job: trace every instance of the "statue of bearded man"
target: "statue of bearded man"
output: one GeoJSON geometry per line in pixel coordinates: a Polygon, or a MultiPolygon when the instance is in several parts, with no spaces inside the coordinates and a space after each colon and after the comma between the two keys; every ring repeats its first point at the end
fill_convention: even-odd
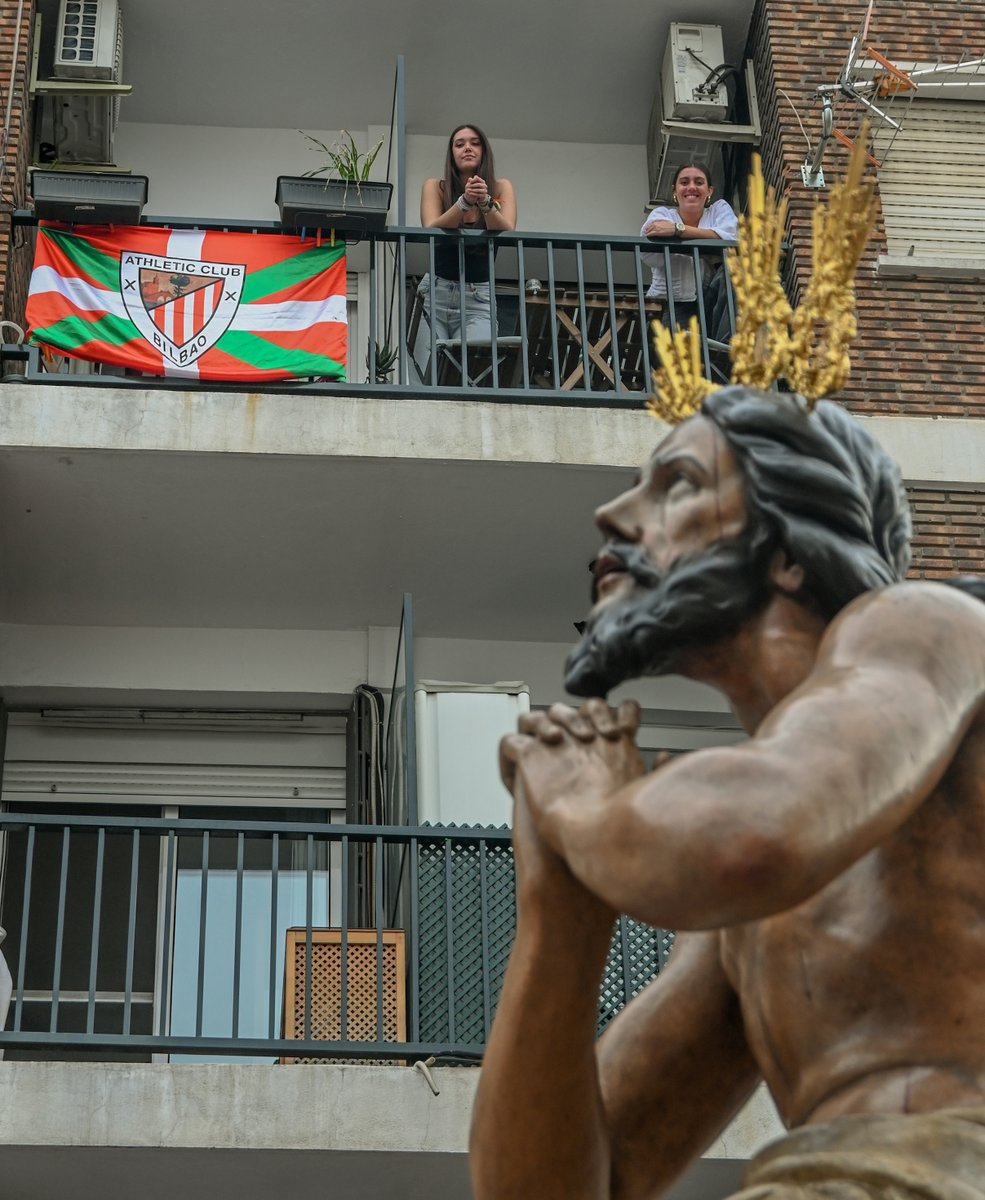
{"type": "Polygon", "coordinates": [[[472,1166],[476,1200],[640,1200],[660,1196],[765,1079],[789,1134],[752,1160],[737,1200],[981,1200],[985,1195],[985,627],[982,581],[904,582],[911,526],[899,471],[861,425],[835,405],[733,386],[718,391],[661,442],[632,488],[599,510],[596,520],[606,540],[595,567],[596,600],[582,641],[568,659],[566,686],[586,703],[527,715],[501,748],[502,774],[515,799],[518,918],[515,943],[485,1061],[473,1121],[472,1166]],[[646,771],[634,742],[640,711],[631,703],[612,711],[602,697],[625,679],[672,671],[722,690],[749,738],[743,744],[695,751],[646,771]],[[668,966],[595,1041],[597,991],[617,913],[680,931],[668,966]]]}

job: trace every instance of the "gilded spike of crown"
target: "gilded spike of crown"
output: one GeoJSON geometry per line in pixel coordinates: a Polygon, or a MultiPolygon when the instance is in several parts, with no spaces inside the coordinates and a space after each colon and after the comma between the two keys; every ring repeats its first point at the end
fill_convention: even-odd
{"type": "MultiPolygon", "coordinates": [[[[801,304],[792,311],[780,280],[779,265],[787,205],[764,183],[759,156],[755,154],[748,192],[748,210],[739,219],[739,244],[730,269],[738,306],[735,334],[730,343],[731,381],[767,390],[781,376],[812,405],[817,399],[843,387],[851,370],[847,347],[856,335],[854,276],[875,217],[874,182],[862,180],[867,129],[862,128],[844,179],[832,189],[827,205],[818,205],[812,217],[812,274],[801,304]]],[[[649,412],[669,424],[676,424],[698,411],[704,398],[717,387],[702,375],[698,324],[692,317],[689,328],[672,334],[658,322],[653,322],[654,344],[661,365],[652,372],[655,392],[647,401],[649,412]]]]}

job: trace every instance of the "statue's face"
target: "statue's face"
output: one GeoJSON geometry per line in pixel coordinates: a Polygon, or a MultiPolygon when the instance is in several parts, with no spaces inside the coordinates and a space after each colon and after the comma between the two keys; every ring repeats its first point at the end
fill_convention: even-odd
{"type": "MultiPolygon", "coordinates": [[[[656,449],[634,486],[597,510],[596,522],[608,541],[636,546],[651,566],[661,573],[680,559],[699,553],[718,541],[737,536],[745,526],[747,517],[742,475],[731,449],[710,419],[699,415],[677,426],[656,449]]],[[[634,586],[634,580],[617,555],[603,550],[595,565],[597,605],[593,613],[634,586]]]]}
{"type": "Polygon", "coordinates": [[[658,448],[633,487],[597,511],[597,523],[608,539],[595,564],[595,602],[582,641],[568,657],[565,679],[567,690],[581,696],[602,695],[623,681],[643,675],[680,671],[687,652],[707,646],[735,631],[764,605],[769,594],[768,560],[772,550],[763,527],[749,522],[741,470],[722,434],[711,421],[700,415],[677,427],[658,448]]]}

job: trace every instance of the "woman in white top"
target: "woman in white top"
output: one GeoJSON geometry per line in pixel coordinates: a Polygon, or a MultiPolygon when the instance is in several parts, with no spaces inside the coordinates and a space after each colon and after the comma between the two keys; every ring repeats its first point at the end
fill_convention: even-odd
{"type": "MultiPolygon", "coordinates": [[[[738,230],[736,214],[725,200],[712,201],[713,191],[706,168],[697,164],[680,165],[674,177],[672,199],[675,207],[660,206],[652,210],[641,231],[641,236],[664,239],[673,238],[684,241],[703,239],[736,240],[738,230]]],[[[671,292],[674,302],[674,316],[676,325],[687,324],[688,319],[698,311],[693,254],[676,252],[670,255],[671,292]]],[[[667,296],[664,251],[642,255],[643,261],[652,267],[652,277],[647,299],[659,299],[667,296]]],[[[708,284],[720,262],[717,255],[701,255],[702,288],[708,284]]],[[[669,306],[664,320],[669,324],[669,306]]]]}

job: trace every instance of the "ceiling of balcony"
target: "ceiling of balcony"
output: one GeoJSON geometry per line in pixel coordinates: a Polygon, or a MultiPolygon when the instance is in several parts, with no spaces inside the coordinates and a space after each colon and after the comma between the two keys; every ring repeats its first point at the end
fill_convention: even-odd
{"type": "Polygon", "coordinates": [[[414,593],[416,632],[429,636],[565,642],[588,607],[588,563],[600,545],[591,511],[626,485],[632,472],[542,465],[447,463],[423,460],[326,460],[233,455],[16,449],[0,453],[0,565],[0,620],[31,624],[119,625],[346,630],[398,624],[402,592],[414,593]]]}
{"type": "MultiPolygon", "coordinates": [[[[564,5],[532,4],[527,0],[493,0],[453,3],[443,0],[192,0],[121,0],[124,23],[124,77],[135,89],[120,113],[127,122],[275,128],[355,129],[389,124],[397,55],[405,58],[408,132],[443,133],[461,120],[475,120],[495,138],[642,144],[670,21],[722,24],[728,62],[741,60],[754,0],[619,0],[604,6],[593,0],[570,0],[564,5]]],[[[58,0],[39,0],[48,31],[57,21],[58,0]]]]}

